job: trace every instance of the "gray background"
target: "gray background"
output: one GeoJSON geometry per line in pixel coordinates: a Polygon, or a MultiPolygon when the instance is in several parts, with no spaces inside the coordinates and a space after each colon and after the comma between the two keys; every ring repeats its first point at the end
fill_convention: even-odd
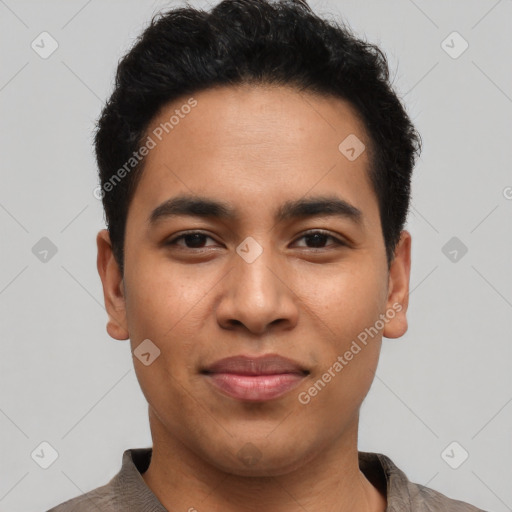
{"type": "MultiPolygon", "coordinates": [[[[360,36],[380,45],[389,57],[394,84],[424,140],[424,150],[414,173],[412,209],[407,228],[414,235],[409,330],[402,339],[385,340],[376,379],[362,408],[359,449],[386,453],[414,481],[495,512],[512,510],[512,380],[510,366],[512,355],[512,184],[510,135],[512,131],[512,0],[448,1],[316,1],[310,4],[319,15],[343,16],[360,36]],[[457,470],[447,465],[460,462],[463,448],[470,456],[457,470]],[[455,30],[470,46],[460,56],[463,41],[457,36],[446,39],[455,30]],[[453,451],[444,449],[454,441],[459,443],[453,451]],[[442,248],[454,236],[454,247],[442,248]],[[448,251],[458,250],[456,262],[448,251]],[[461,243],[469,250],[462,257],[461,243]]],[[[151,445],[145,401],[136,380],[128,342],[113,341],[105,331],[106,318],[100,280],[97,274],[95,235],[104,225],[101,204],[91,193],[97,184],[92,145],[92,127],[111,89],[115,65],[156,11],[178,3],[117,0],[30,1],[0,0],[1,67],[0,72],[0,126],[1,162],[0,215],[1,237],[0,296],[1,340],[0,379],[0,511],[41,511],[107,482],[119,470],[124,449],[151,445]],[[46,440],[60,455],[48,469],[42,469],[30,455],[46,440]],[[30,46],[46,30],[60,46],[45,60],[30,46]],[[42,262],[31,250],[45,236],[58,248],[42,262]]]]}

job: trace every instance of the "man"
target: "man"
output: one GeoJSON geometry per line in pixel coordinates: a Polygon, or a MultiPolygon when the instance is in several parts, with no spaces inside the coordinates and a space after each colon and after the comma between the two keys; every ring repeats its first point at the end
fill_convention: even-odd
{"type": "Polygon", "coordinates": [[[412,482],[386,455],[357,451],[359,409],[374,379],[383,338],[400,338],[407,330],[411,237],[404,227],[409,203],[411,174],[421,139],[389,84],[386,58],[378,48],[355,38],[346,28],[317,18],[304,1],[225,0],[208,12],[180,7],[154,20],[118,66],[115,89],[100,118],[95,140],[101,183],[96,193],[103,199],[108,228],[98,233],[98,265],[108,315],[107,333],[118,340],[130,339],[136,374],[148,404],[153,447],[125,450],[121,471],[107,484],[58,506],[51,511],[195,511],[350,512],[479,510],[412,482]]]}

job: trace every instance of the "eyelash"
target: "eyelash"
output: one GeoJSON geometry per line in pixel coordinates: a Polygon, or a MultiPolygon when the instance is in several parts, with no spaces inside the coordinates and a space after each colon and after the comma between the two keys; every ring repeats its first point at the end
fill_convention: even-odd
{"type": "MultiPolygon", "coordinates": [[[[310,237],[316,235],[321,235],[334,240],[334,246],[348,246],[348,243],[347,243],[327,232],[322,230],[313,230],[303,234],[302,236],[296,239],[296,241],[306,237],[310,237]]],[[[173,239],[172,239],[165,243],[165,245],[170,246],[175,246],[178,244],[176,242],[188,236],[197,235],[201,235],[207,238],[213,239],[212,237],[200,231],[191,231],[182,234],[173,239]]],[[[194,251],[203,251],[208,248],[194,248],[182,247],[182,249],[186,249],[194,251]]],[[[310,248],[304,247],[312,250],[325,250],[329,247],[310,248]]]]}

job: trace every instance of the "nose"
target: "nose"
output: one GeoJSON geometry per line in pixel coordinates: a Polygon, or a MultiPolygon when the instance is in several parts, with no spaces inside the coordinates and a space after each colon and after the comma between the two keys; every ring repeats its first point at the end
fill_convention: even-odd
{"type": "Polygon", "coordinates": [[[285,269],[285,263],[272,256],[270,249],[265,249],[256,260],[249,263],[236,253],[233,258],[233,266],[231,270],[222,281],[221,298],[217,305],[216,314],[218,323],[222,328],[231,330],[238,329],[245,329],[256,335],[266,334],[269,329],[291,329],[297,324],[298,318],[297,296],[293,291],[294,286],[292,273],[285,269]]]}

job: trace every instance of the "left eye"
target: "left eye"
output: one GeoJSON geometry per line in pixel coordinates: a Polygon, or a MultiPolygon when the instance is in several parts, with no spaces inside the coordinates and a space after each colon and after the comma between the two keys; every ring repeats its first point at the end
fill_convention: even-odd
{"type": "Polygon", "coordinates": [[[304,234],[297,240],[304,239],[308,239],[312,240],[314,244],[314,248],[324,248],[318,246],[324,244],[321,242],[326,240],[324,239],[330,239],[334,240],[334,245],[341,246],[347,245],[344,242],[330,234],[322,231],[315,231],[304,234]]]}

